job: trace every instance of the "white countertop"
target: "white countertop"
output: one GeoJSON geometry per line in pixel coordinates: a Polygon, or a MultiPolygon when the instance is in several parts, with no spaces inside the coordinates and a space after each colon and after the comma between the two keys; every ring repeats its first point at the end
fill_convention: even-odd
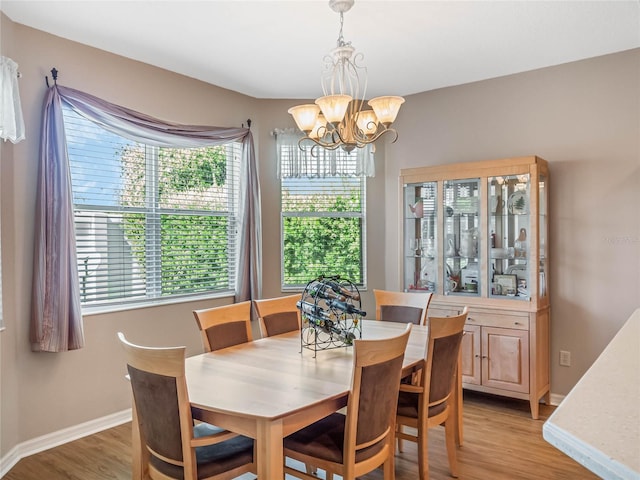
{"type": "Polygon", "coordinates": [[[634,312],[598,358],[570,392],[543,426],[543,436],[545,440],[599,476],[604,479],[627,479],[640,480],[640,308],[634,312]]]}

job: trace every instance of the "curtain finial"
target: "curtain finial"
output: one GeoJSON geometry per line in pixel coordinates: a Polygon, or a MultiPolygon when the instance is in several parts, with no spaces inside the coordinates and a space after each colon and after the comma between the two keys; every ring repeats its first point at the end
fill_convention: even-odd
{"type": "MultiPolygon", "coordinates": [[[[52,68],[51,72],[54,83],[54,85],[57,85],[57,81],[58,71],[55,67],[53,68],[52,68]]],[[[45,76],[45,78],[46,84],[48,88],[50,87],[49,83],[48,76],[45,76]]]]}

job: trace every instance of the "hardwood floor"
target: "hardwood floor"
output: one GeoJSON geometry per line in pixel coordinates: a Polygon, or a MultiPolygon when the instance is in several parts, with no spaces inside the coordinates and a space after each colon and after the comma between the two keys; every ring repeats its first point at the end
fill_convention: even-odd
{"type": "MultiPolygon", "coordinates": [[[[541,405],[539,420],[531,420],[527,402],[485,395],[465,391],[464,404],[464,445],[458,450],[459,478],[463,480],[513,480],[598,479],[595,475],[544,441],[542,437],[542,425],[553,411],[553,407],[541,405]]],[[[49,450],[21,460],[13,469],[4,476],[3,480],[125,480],[131,479],[130,446],[131,424],[125,424],[49,450]]],[[[429,431],[430,480],[443,480],[450,479],[444,442],[443,428],[429,431]]],[[[396,454],[396,480],[417,480],[416,447],[413,442],[405,442],[404,452],[396,454]]],[[[382,472],[378,470],[360,478],[364,480],[383,480],[382,472]]],[[[242,479],[253,479],[254,475],[244,475],[242,479]]]]}

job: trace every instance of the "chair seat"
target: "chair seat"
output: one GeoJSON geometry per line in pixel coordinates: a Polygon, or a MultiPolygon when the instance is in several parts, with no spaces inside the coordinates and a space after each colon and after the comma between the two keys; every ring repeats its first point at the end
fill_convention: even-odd
{"type": "MultiPolygon", "coordinates": [[[[284,439],[284,448],[296,451],[302,454],[337,463],[343,463],[343,458],[345,426],[345,415],[338,413],[334,413],[318,421],[299,431],[292,434],[284,439]]],[[[356,452],[356,462],[360,462],[369,458],[381,451],[385,444],[383,440],[375,444],[356,452]]]]}
{"type": "MultiPolygon", "coordinates": [[[[198,469],[198,478],[207,478],[253,462],[253,439],[242,436],[238,436],[228,440],[214,445],[198,447],[195,450],[198,469]]],[[[178,466],[165,462],[151,454],[150,462],[154,467],[166,475],[175,478],[183,478],[182,468],[178,466]]],[[[194,437],[201,437],[223,432],[224,430],[210,424],[200,423],[194,427],[194,437]]]]}

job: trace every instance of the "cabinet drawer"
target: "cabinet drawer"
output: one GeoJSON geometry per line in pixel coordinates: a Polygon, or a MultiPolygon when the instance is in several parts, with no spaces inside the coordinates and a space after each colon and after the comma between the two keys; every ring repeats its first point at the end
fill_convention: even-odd
{"type": "Polygon", "coordinates": [[[446,306],[434,306],[430,305],[428,308],[428,313],[426,314],[430,317],[448,317],[455,316],[459,315],[463,308],[450,307],[446,306]]]}
{"type": "Polygon", "coordinates": [[[517,315],[496,313],[497,314],[489,313],[481,313],[470,311],[467,318],[467,325],[476,325],[528,330],[529,328],[529,320],[528,316],[521,316],[517,315]]]}

